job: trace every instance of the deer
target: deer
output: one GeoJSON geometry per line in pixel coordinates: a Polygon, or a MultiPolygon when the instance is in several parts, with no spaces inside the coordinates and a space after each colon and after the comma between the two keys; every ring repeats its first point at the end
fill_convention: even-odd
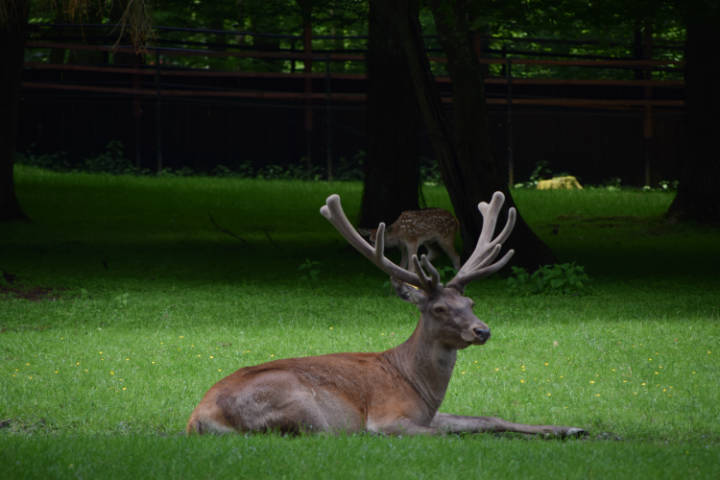
{"type": "Polygon", "coordinates": [[[501,258],[497,258],[515,223],[516,213],[514,207],[509,209],[506,223],[498,235],[493,238],[498,215],[504,202],[504,194],[495,192],[489,204],[481,201],[478,206],[483,218],[483,225],[474,251],[447,286],[441,283],[439,273],[426,256],[412,255],[413,270],[400,267],[384,255],[384,223],[379,224],[376,245],[371,245],[357,232],[345,215],[338,194],[330,195],[320,212],[354,248],[389,276],[400,298],[414,304],[420,312],[420,318],[411,336],[398,346],[378,353],[333,353],[324,355],[282,359],[242,368],[219,381],[208,390],[190,416],[186,429],[187,434],[259,433],[276,432],[287,434],[321,433],[334,434],[362,432],[387,435],[433,435],[488,432],[514,432],[558,437],[579,436],[586,434],[583,428],[551,425],[528,425],[488,416],[462,416],[439,412],[456,362],[458,350],[485,344],[490,338],[490,328],[472,312],[474,301],[462,293],[469,282],[493,274],[507,264],[515,251],[509,249],[501,258]]]}
{"type": "MultiPolygon", "coordinates": [[[[400,216],[386,229],[384,242],[386,247],[400,247],[401,255],[400,267],[406,268],[414,266],[409,262],[412,255],[417,253],[420,246],[424,245],[428,250],[428,260],[432,262],[438,255],[437,246],[449,257],[455,270],[460,270],[460,257],[454,247],[455,238],[459,228],[459,224],[456,218],[449,212],[441,208],[427,208],[420,210],[409,210],[401,212],[400,216]]],[[[376,243],[378,229],[362,230],[360,234],[365,234],[372,244],[376,243]]]]}

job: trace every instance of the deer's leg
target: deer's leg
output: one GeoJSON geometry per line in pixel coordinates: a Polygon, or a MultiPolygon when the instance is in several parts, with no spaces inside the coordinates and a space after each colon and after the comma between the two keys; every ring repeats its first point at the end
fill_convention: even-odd
{"type": "Polygon", "coordinates": [[[424,244],[424,245],[427,249],[428,253],[427,255],[428,261],[433,262],[439,255],[438,249],[435,244],[429,243],[424,244]]]}
{"type": "Polygon", "coordinates": [[[415,268],[410,263],[410,258],[417,253],[419,246],[417,242],[411,241],[403,242],[403,256],[401,260],[401,266],[412,271],[415,268]]]}
{"type": "Polygon", "coordinates": [[[454,238],[450,239],[441,239],[437,242],[438,246],[442,249],[451,260],[452,264],[456,271],[460,269],[460,257],[455,249],[454,244],[454,238]]]}
{"type": "Polygon", "coordinates": [[[368,431],[372,433],[377,433],[389,435],[436,435],[444,433],[438,429],[431,426],[423,426],[407,418],[398,418],[400,419],[395,419],[390,423],[383,425],[368,425],[368,431]]]}
{"type": "Polygon", "coordinates": [[[400,247],[401,255],[400,266],[403,268],[407,269],[408,267],[409,261],[408,246],[405,244],[401,243],[399,249],[400,247]]]}
{"type": "Polygon", "coordinates": [[[561,437],[574,436],[581,436],[585,434],[585,430],[575,427],[571,427],[547,425],[530,425],[511,422],[495,417],[483,417],[463,416],[441,413],[437,413],[430,426],[446,433],[469,433],[492,432],[512,432],[528,434],[536,434],[557,436],[561,437]]]}

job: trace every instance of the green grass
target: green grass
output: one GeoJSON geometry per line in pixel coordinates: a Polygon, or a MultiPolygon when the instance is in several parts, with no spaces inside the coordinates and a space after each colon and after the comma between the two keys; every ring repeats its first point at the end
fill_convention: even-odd
{"type": "MultiPolygon", "coordinates": [[[[587,478],[717,478],[720,473],[720,232],[716,229],[666,224],[660,217],[673,197],[669,193],[625,191],[514,192],[521,212],[561,259],[584,265],[593,279],[591,294],[575,297],[510,295],[501,276],[474,283],[467,291],[477,302],[476,313],[490,324],[494,336],[487,345],[462,351],[442,410],[455,413],[497,415],[515,421],[583,426],[591,432],[585,440],[555,441],[491,435],[433,438],[389,438],[364,435],[286,438],[270,435],[188,438],[181,434],[189,413],[210,385],[237,368],[277,358],[341,351],[377,351],[396,345],[410,334],[418,317],[413,308],[391,296],[382,274],[346,245],[317,211],[329,193],[339,192],[350,217],[359,207],[361,185],[202,178],[144,178],[51,173],[30,168],[17,168],[17,193],[32,222],[0,225],[0,271],[17,275],[10,285],[28,291],[42,287],[40,302],[0,295],[0,430],[0,467],[4,478],[158,478],[388,478],[587,478]],[[316,262],[314,280],[299,268],[306,260],[316,262]]],[[[427,203],[449,207],[448,195],[439,188],[426,188],[427,203]]]]}

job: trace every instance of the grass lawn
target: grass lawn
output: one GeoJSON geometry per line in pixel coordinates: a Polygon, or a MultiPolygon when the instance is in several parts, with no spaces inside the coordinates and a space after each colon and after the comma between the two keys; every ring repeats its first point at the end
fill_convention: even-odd
{"type": "MultiPolygon", "coordinates": [[[[378,351],[394,346],[409,336],[418,318],[414,308],[391,295],[384,275],[346,244],[318,211],[328,194],[338,192],[350,217],[359,209],[361,184],[207,178],[153,178],[54,173],[17,166],[17,195],[32,221],[0,225],[0,333],[0,470],[3,478],[627,478],[720,478],[720,229],[667,224],[660,218],[672,199],[672,193],[604,190],[513,192],[523,216],[564,262],[577,261],[593,279],[590,292],[581,296],[513,296],[501,275],[472,284],[466,292],[476,300],[476,313],[490,325],[494,337],[484,346],[462,350],[442,410],[458,414],[493,415],[520,422],[582,426],[591,432],[585,439],[564,441],[493,435],[429,438],[356,436],[286,438],[274,435],[185,437],[182,430],[192,409],[212,383],[240,367],[277,358],[346,351],[378,351]]],[[[428,204],[449,207],[448,195],[438,187],[427,187],[428,204]]]]}

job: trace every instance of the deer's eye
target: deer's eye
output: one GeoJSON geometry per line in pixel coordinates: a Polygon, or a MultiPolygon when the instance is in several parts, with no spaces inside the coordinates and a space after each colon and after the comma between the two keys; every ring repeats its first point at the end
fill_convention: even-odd
{"type": "Polygon", "coordinates": [[[445,306],[441,305],[436,305],[432,307],[432,311],[434,314],[439,315],[443,314],[447,312],[447,308],[445,306]]]}

